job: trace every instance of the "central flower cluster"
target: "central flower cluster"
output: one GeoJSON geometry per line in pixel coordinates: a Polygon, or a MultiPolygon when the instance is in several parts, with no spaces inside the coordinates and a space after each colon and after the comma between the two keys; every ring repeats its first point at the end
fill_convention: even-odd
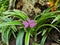
{"type": "Polygon", "coordinates": [[[37,23],[36,24],[35,20],[29,20],[27,21],[23,21],[23,23],[26,29],[29,25],[30,28],[33,28],[37,23]]]}

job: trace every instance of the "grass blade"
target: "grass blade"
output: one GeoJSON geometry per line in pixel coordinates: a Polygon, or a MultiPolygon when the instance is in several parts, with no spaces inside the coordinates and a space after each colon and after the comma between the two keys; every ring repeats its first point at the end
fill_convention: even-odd
{"type": "Polygon", "coordinates": [[[23,41],[24,31],[21,31],[21,29],[18,33],[16,40],[16,45],[23,45],[23,41]]]}
{"type": "Polygon", "coordinates": [[[25,45],[29,45],[30,33],[31,32],[26,32],[25,41],[25,45]]]}

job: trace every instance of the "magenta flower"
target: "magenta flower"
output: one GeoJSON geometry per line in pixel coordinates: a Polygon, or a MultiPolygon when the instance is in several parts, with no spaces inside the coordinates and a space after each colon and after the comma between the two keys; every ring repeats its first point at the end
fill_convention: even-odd
{"type": "Polygon", "coordinates": [[[34,27],[37,23],[33,20],[28,20],[28,21],[30,28],[34,27]]]}
{"type": "Polygon", "coordinates": [[[29,25],[27,21],[23,21],[23,23],[26,29],[29,25]]]}
{"type": "Polygon", "coordinates": [[[23,21],[23,23],[26,29],[29,25],[30,28],[33,28],[37,23],[33,20],[29,20],[27,21],[23,21]]]}

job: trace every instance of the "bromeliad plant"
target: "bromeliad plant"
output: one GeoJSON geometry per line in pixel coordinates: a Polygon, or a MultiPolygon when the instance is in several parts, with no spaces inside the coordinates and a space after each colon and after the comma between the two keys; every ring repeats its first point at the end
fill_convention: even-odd
{"type": "Polygon", "coordinates": [[[17,10],[8,11],[4,12],[3,13],[4,16],[0,16],[0,21],[1,19],[0,24],[0,31],[2,34],[2,41],[6,43],[8,45],[9,45],[9,39],[12,33],[16,40],[16,45],[23,45],[23,41],[25,45],[29,45],[30,36],[31,37],[35,38],[34,39],[34,42],[33,40],[32,45],[38,45],[40,44],[36,43],[37,39],[37,37],[40,33],[42,36],[42,40],[41,38],[40,42],[41,40],[40,45],[44,45],[45,40],[47,39],[48,35],[51,31],[51,30],[55,29],[56,30],[60,33],[60,30],[57,28],[60,27],[58,24],[60,23],[59,18],[60,20],[60,14],[57,12],[60,12],[60,11],[58,11],[50,12],[51,8],[48,9],[44,11],[42,12],[44,13],[42,13],[34,18],[35,19],[30,20],[32,19],[29,19],[28,15],[27,15],[21,11],[17,10]],[[17,37],[15,33],[18,32],[17,35],[17,37]],[[25,38],[24,36],[25,33],[25,38]],[[47,28],[47,26],[48,26],[48,27],[47,28]],[[24,37],[24,38],[23,39],[23,37],[24,37]]]}

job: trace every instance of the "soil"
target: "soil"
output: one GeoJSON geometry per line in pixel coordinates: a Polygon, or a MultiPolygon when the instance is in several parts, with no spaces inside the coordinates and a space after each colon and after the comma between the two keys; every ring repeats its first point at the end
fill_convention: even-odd
{"type": "Polygon", "coordinates": [[[11,35],[9,42],[9,45],[16,45],[16,39],[11,35]]]}

